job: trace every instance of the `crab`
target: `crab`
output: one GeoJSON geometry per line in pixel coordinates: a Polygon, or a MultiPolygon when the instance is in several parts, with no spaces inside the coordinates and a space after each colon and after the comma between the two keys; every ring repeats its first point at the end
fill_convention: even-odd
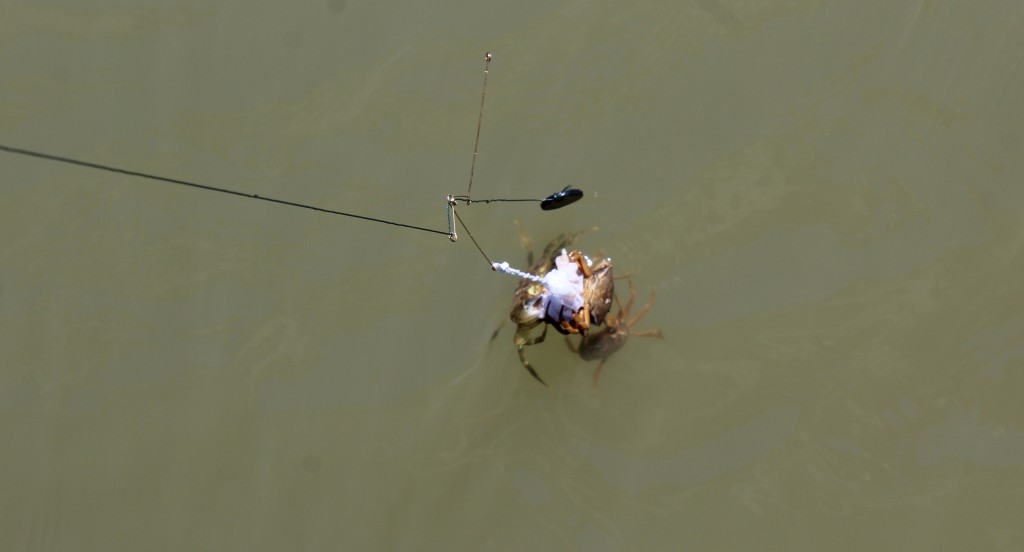
{"type": "Polygon", "coordinates": [[[528,372],[542,384],[547,385],[525,357],[524,348],[544,341],[549,323],[562,334],[588,335],[592,326],[601,326],[610,310],[615,288],[611,260],[604,259],[595,264],[577,250],[567,251],[585,231],[560,234],[548,244],[540,258],[534,263],[530,239],[521,225],[517,221],[521,242],[528,253],[529,273],[543,278],[554,271],[566,273],[569,278],[582,279],[582,305],[574,309],[571,304],[556,303],[554,308],[548,308],[555,299],[544,284],[530,280],[521,281],[515,291],[510,317],[517,327],[514,340],[521,363],[528,372]],[[544,327],[540,335],[531,336],[530,331],[542,323],[544,327]]]}
{"type": "Polygon", "coordinates": [[[632,331],[632,326],[645,316],[653,304],[655,297],[655,292],[653,288],[646,304],[632,318],[628,317],[636,299],[636,291],[630,274],[621,277],[627,280],[629,287],[629,299],[624,307],[616,294],[615,301],[619,308],[618,315],[608,314],[606,318],[607,326],[598,332],[583,335],[577,347],[566,334],[565,340],[568,347],[586,361],[600,360],[594,372],[592,380],[595,388],[600,377],[602,367],[609,357],[616,352],[625,344],[629,337],[651,337],[664,338],[660,329],[653,329],[641,331],[632,331]]]}

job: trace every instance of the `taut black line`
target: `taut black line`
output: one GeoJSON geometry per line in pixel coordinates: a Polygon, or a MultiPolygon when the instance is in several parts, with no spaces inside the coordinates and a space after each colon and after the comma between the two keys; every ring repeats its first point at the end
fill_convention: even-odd
{"type": "Polygon", "coordinates": [[[42,152],[8,146],[0,144],[0,149],[7,152],[52,161],[132,176],[205,190],[265,201],[300,208],[375,222],[448,236],[449,232],[421,227],[392,221],[345,212],[279,199],[273,198],[172,178],[90,162],[42,152]]]}

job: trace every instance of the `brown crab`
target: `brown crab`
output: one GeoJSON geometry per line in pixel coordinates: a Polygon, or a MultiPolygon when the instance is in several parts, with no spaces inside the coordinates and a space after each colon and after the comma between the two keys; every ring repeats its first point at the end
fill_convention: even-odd
{"type": "Polygon", "coordinates": [[[593,385],[597,385],[603,365],[611,355],[620,349],[631,336],[638,337],[653,337],[664,338],[660,329],[654,329],[635,332],[631,330],[632,326],[645,316],[654,303],[655,293],[653,289],[647,302],[634,317],[629,318],[630,311],[634,305],[636,297],[636,291],[631,276],[627,274],[622,277],[628,281],[630,297],[624,307],[616,294],[615,301],[619,308],[619,315],[608,314],[606,318],[607,326],[599,332],[583,335],[577,348],[572,342],[567,334],[565,338],[567,345],[574,353],[578,353],[581,358],[588,361],[599,359],[599,363],[593,374],[593,385]]]}
{"type": "MultiPolygon", "coordinates": [[[[521,362],[528,372],[542,384],[547,385],[524,356],[524,347],[542,342],[546,338],[547,325],[551,324],[559,332],[567,335],[571,334],[588,335],[591,326],[601,325],[611,308],[614,286],[611,260],[605,259],[592,266],[581,252],[575,249],[567,256],[583,277],[583,306],[573,313],[571,318],[553,318],[542,306],[542,297],[547,290],[543,284],[529,280],[521,281],[515,291],[510,317],[517,326],[514,341],[521,362]],[[530,330],[544,323],[542,334],[531,337],[530,330]]],[[[530,239],[521,225],[517,221],[521,242],[528,253],[529,273],[542,277],[555,268],[555,258],[560,256],[564,250],[572,246],[585,231],[560,234],[548,244],[540,258],[534,263],[530,239]]]]}

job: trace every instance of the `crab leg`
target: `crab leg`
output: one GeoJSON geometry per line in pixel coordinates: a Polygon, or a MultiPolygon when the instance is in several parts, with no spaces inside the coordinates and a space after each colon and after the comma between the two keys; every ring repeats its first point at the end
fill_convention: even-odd
{"type": "Polygon", "coordinates": [[[583,255],[581,252],[574,250],[572,254],[574,258],[573,259],[577,264],[580,272],[584,277],[584,279],[588,279],[592,278],[592,273],[589,266],[587,265],[583,255]]]}
{"type": "Polygon", "coordinates": [[[518,351],[519,357],[521,362],[524,367],[537,381],[546,386],[548,386],[535,370],[530,363],[525,357],[523,353],[523,348],[519,346],[518,351]]]}
{"type": "MultiPolygon", "coordinates": [[[[631,326],[645,316],[646,314],[652,306],[655,298],[655,291],[653,288],[647,302],[634,317],[630,319],[627,323],[627,325],[631,326]]],[[[630,334],[633,335],[639,335],[637,334],[630,334]]]]}
{"type": "Polygon", "coordinates": [[[601,359],[594,371],[592,378],[592,384],[595,389],[597,388],[602,369],[604,364],[608,357],[601,359]]]}
{"type": "Polygon", "coordinates": [[[525,338],[518,332],[515,337],[515,342],[520,360],[525,369],[539,382],[546,386],[547,385],[535,370],[530,363],[525,357],[524,352],[524,347],[543,342],[546,336],[547,326],[545,325],[541,334],[538,336],[525,338]]]}
{"type": "Polygon", "coordinates": [[[630,337],[655,337],[659,338],[664,339],[663,332],[659,329],[653,329],[637,332],[630,332],[630,337]]]}
{"type": "Polygon", "coordinates": [[[524,227],[518,220],[514,220],[514,222],[517,227],[521,245],[527,254],[527,266],[533,266],[534,262],[534,255],[532,241],[530,237],[527,233],[524,227]]]}

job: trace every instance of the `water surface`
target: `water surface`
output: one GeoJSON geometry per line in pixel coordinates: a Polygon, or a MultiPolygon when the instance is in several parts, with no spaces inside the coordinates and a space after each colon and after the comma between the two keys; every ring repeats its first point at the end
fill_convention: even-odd
{"type": "Polygon", "coordinates": [[[527,354],[551,385],[542,388],[520,367],[506,323],[514,280],[489,271],[470,241],[194,190],[0,152],[0,427],[6,443],[0,458],[0,540],[6,550],[449,550],[651,550],[655,549],[1018,550],[1024,547],[1024,437],[1023,186],[1024,10],[1017,3],[780,1],[424,3],[331,0],[315,4],[171,1],[157,5],[9,1],[0,20],[0,143],[443,230],[443,196],[465,191],[485,52],[494,50],[474,193],[478,197],[542,197],[571,183],[589,194],[582,202],[554,213],[516,204],[475,205],[459,210],[490,257],[525,266],[513,220],[522,221],[538,247],[560,232],[598,226],[580,245],[613,258],[617,273],[632,273],[641,301],[655,288],[655,306],[636,328],[662,328],[666,340],[634,339],[608,361],[596,391],[590,384],[593,365],[574,357],[555,333],[527,354]]]}

